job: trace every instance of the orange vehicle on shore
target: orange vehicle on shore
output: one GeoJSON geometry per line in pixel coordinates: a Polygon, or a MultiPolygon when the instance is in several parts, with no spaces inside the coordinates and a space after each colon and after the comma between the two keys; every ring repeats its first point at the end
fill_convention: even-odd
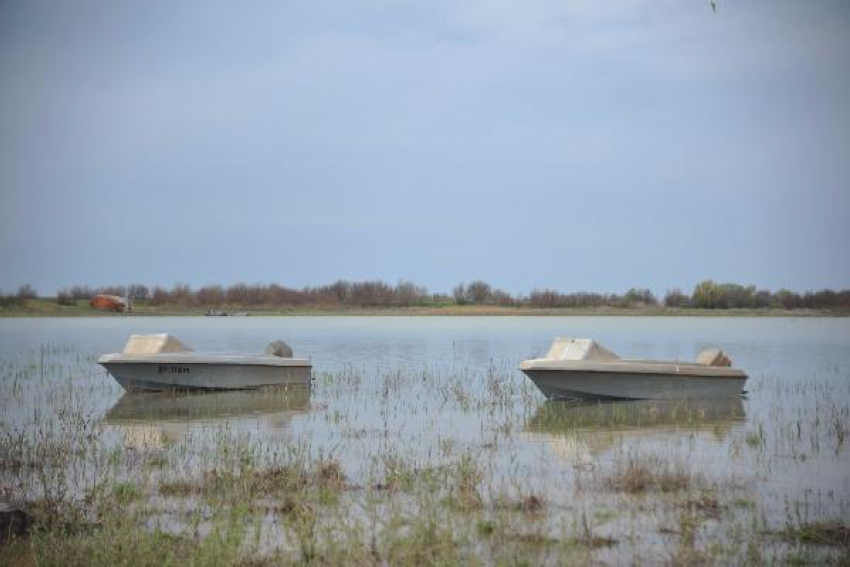
{"type": "Polygon", "coordinates": [[[118,296],[108,295],[97,295],[91,299],[90,303],[91,307],[98,309],[109,310],[120,312],[126,311],[127,307],[127,303],[125,299],[118,296]]]}

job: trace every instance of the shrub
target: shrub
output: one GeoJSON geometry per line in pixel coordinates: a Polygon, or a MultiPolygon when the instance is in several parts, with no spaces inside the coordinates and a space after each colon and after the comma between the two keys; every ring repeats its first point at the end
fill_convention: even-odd
{"type": "Polygon", "coordinates": [[[25,284],[18,288],[17,297],[21,302],[25,302],[29,300],[37,298],[37,293],[35,289],[29,284],[25,284]]]}
{"type": "Polygon", "coordinates": [[[67,289],[60,289],[57,293],[56,300],[57,304],[61,306],[72,306],[76,304],[76,301],[71,291],[67,289]]]}
{"type": "Polygon", "coordinates": [[[689,305],[691,303],[691,299],[689,295],[685,294],[680,289],[674,289],[666,293],[664,300],[664,305],[668,307],[680,307],[689,305]]]}

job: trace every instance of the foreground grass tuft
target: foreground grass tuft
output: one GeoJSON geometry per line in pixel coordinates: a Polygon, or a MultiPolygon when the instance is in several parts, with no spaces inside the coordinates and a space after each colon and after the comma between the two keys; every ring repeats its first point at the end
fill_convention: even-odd
{"type": "Polygon", "coordinates": [[[839,520],[832,520],[801,524],[787,527],[781,534],[785,539],[808,544],[836,546],[846,547],[850,548],[850,527],[839,520]]]}
{"type": "Polygon", "coordinates": [[[612,475],[604,481],[605,486],[614,490],[635,494],[642,493],[652,489],[662,492],[677,492],[690,488],[694,482],[694,477],[680,466],[674,465],[653,457],[643,457],[639,458],[630,458],[625,466],[619,465],[612,475]]]}

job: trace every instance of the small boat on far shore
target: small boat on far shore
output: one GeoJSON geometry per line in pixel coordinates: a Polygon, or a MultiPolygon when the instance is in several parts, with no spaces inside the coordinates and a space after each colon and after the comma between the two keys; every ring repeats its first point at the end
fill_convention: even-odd
{"type": "Polygon", "coordinates": [[[706,399],[741,396],[747,376],[743,371],[731,367],[731,360],[720,349],[707,349],[700,354],[695,362],[640,360],[622,359],[591,339],[555,338],[546,357],[522,361],[520,368],[548,399],[638,400],[643,399],[706,399]]]}
{"type": "Polygon", "coordinates": [[[93,297],[90,301],[90,305],[92,308],[123,313],[128,310],[128,302],[125,298],[113,295],[105,295],[101,294],[93,297]]]}
{"type": "Polygon", "coordinates": [[[272,341],[263,353],[205,353],[192,351],[173,336],[166,334],[131,335],[122,353],[107,354],[100,357],[98,363],[106,368],[119,384],[127,390],[163,391],[168,390],[235,390],[252,389],[273,386],[310,386],[312,364],[308,359],[293,358],[291,348],[282,341],[272,341]]]}
{"type": "Polygon", "coordinates": [[[209,309],[204,312],[204,316],[229,316],[246,317],[250,315],[250,313],[246,311],[229,312],[224,310],[214,309],[209,309]]]}

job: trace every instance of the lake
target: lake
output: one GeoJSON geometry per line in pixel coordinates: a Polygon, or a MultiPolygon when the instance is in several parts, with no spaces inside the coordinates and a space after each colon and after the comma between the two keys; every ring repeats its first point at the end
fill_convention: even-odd
{"type": "MultiPolygon", "coordinates": [[[[386,543],[373,549],[382,562],[407,563],[403,550],[427,543],[393,546],[415,533],[423,516],[452,528],[438,536],[438,551],[457,561],[559,563],[568,560],[663,562],[697,558],[710,563],[787,560],[836,561],[847,550],[833,542],[807,543],[801,529],[813,526],[844,526],[850,513],[850,335],[850,318],[592,317],[128,317],[0,320],[0,424],[4,437],[1,456],[8,464],[19,454],[32,457],[2,470],[6,498],[35,502],[61,487],[63,498],[83,501],[108,483],[110,499],[129,491],[128,511],[146,531],[217,533],[211,477],[246,478],[298,462],[307,470],[337,470],[338,484],[320,482],[310,506],[317,529],[311,544],[330,563],[337,539],[355,547],[377,537],[386,543]],[[719,346],[749,375],[746,398],[719,403],[635,403],[575,405],[547,402],[517,368],[521,359],[544,355],[555,336],[593,338],[622,357],[693,360],[704,347],[719,346]],[[100,354],[120,351],[130,333],[170,332],[194,350],[261,351],[270,340],[282,339],[314,364],[314,385],[308,393],[231,393],[207,395],[126,395],[94,362],[100,354]],[[329,485],[338,489],[330,503],[324,500],[329,485]]],[[[241,552],[273,558],[305,552],[305,545],[274,486],[264,495],[227,483],[222,491],[264,505],[244,512],[241,552]]]]}

